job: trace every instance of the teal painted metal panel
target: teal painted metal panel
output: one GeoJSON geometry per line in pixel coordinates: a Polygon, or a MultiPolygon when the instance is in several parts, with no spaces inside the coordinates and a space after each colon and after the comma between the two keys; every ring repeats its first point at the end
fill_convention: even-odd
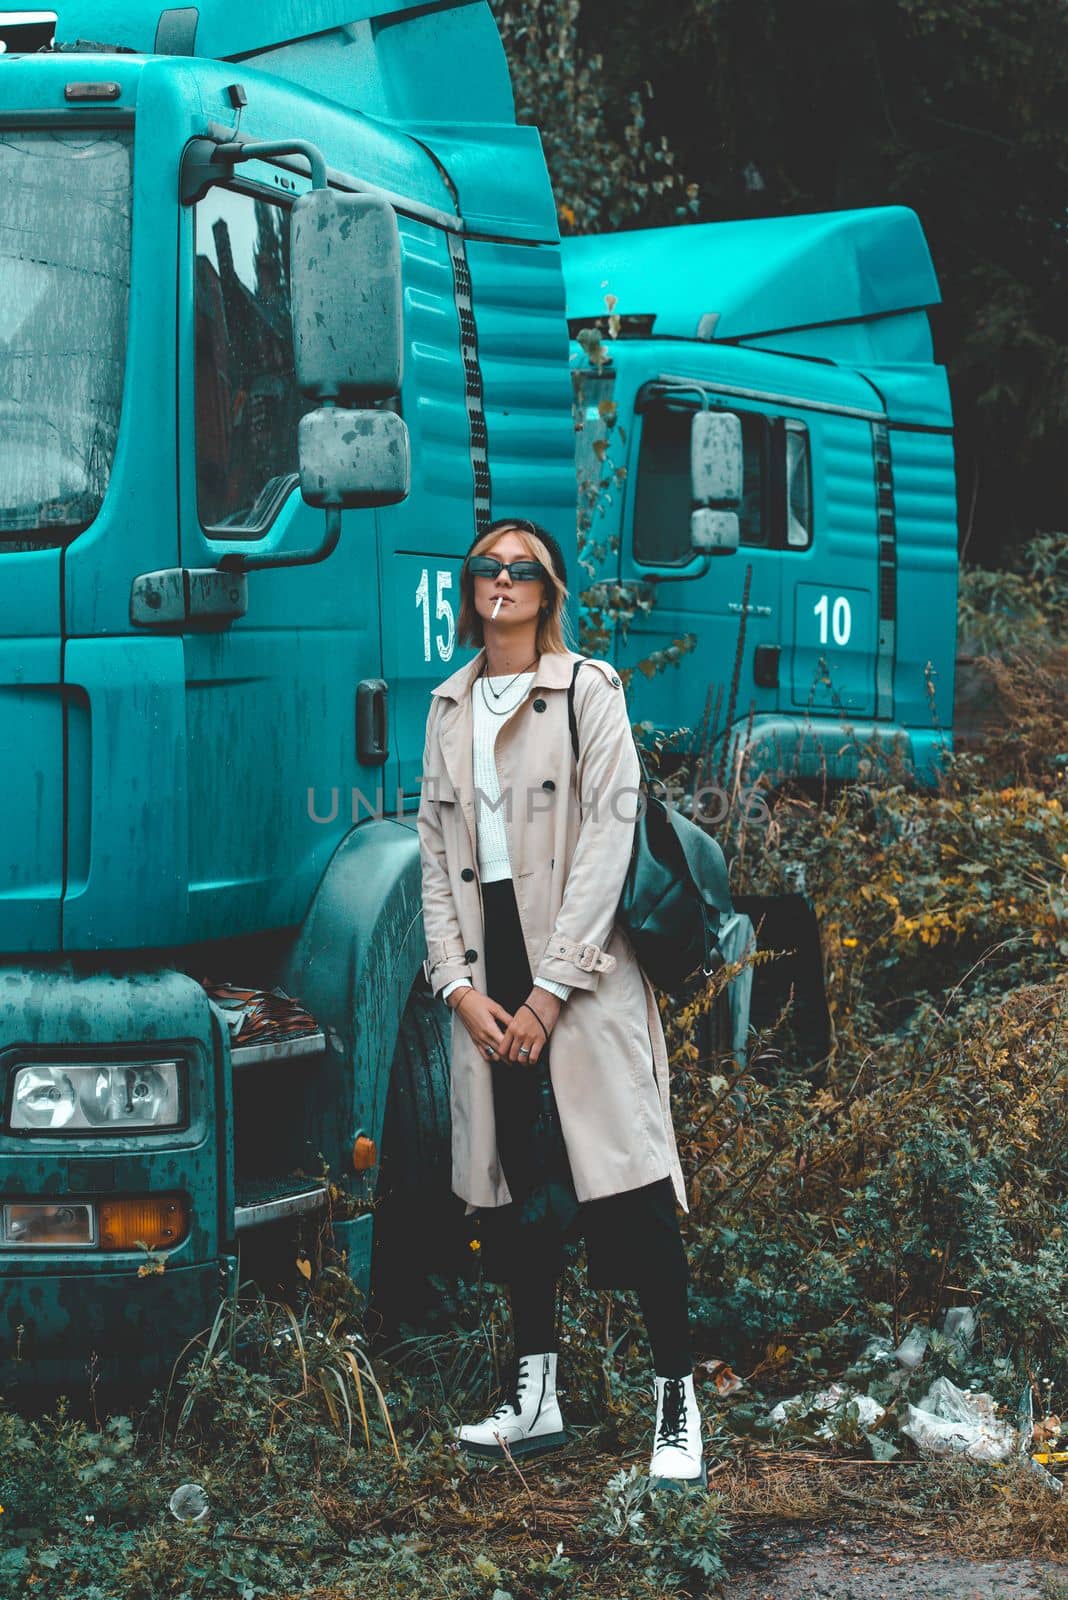
{"type": "Polygon", "coordinates": [[[785,613],[792,614],[791,703],[815,713],[873,714],[875,707],[876,602],[878,553],[875,508],[875,481],[870,425],[858,419],[810,412],[805,418],[809,426],[813,461],[813,536],[810,550],[783,553],[785,613]]]}
{"type": "Polygon", "coordinates": [[[67,779],[73,841],[81,841],[77,855],[71,853],[63,916],[63,947],[68,950],[127,949],[181,943],[185,937],[188,870],[185,698],[182,639],[176,638],[108,638],[67,641],[64,654],[64,682],[84,694],[88,729],[69,752],[67,779]]]}
{"type": "MultiPolygon", "coordinates": [[[[950,741],[935,730],[907,729],[899,723],[851,717],[845,721],[831,716],[815,719],[780,714],[755,718],[747,748],[750,782],[765,774],[774,783],[784,771],[803,777],[824,777],[837,781],[856,781],[862,774],[861,761],[870,759],[870,751],[889,760],[902,760],[921,784],[934,785],[950,741]]],[[[736,754],[745,730],[735,729],[731,750],[736,754]]],[[[713,760],[720,754],[718,745],[713,760]]]]}
{"type": "Polygon", "coordinates": [[[554,244],[559,238],[555,203],[545,167],[539,134],[535,128],[473,123],[465,127],[412,123],[411,134],[429,148],[446,169],[459,197],[459,207],[468,233],[554,244]]]}
{"type": "MultiPolygon", "coordinates": [[[[926,311],[917,310],[875,317],[865,320],[778,331],[757,336],[751,341],[742,341],[786,355],[803,355],[872,371],[878,363],[910,363],[915,381],[922,384],[929,374],[920,370],[920,363],[929,366],[933,359],[933,342],[930,322],[926,311]]],[[[912,395],[906,387],[905,398],[911,401],[912,395]]]]}
{"type": "Polygon", "coordinates": [[[59,549],[22,548],[25,542],[16,535],[0,536],[0,570],[8,597],[18,595],[18,604],[4,606],[0,623],[0,638],[7,640],[41,638],[57,640],[60,629],[60,587],[61,553],[59,549]]]}
{"type": "Polygon", "coordinates": [[[896,362],[886,360],[880,366],[861,361],[859,369],[879,394],[888,416],[892,421],[926,427],[950,430],[952,425],[952,407],[947,373],[943,367],[930,363],[922,365],[903,357],[896,362]]]}
{"type": "Polygon", "coordinates": [[[354,785],[369,789],[380,780],[377,770],[361,772],[356,759],[356,686],[362,677],[378,676],[378,629],[371,630],[375,580],[373,550],[369,562],[365,539],[350,537],[333,579],[348,586],[363,625],[337,631],[301,628],[301,608],[295,604],[286,627],[255,626],[223,635],[187,638],[185,716],[182,740],[187,768],[188,820],[188,905],[182,925],[182,941],[204,940],[299,924],[338,841],[352,824],[349,796],[354,785]],[[362,589],[358,569],[362,553],[369,589],[362,589]]]}
{"type": "Polygon", "coordinates": [[[507,67],[496,23],[487,4],[469,4],[410,15],[402,13],[383,21],[353,21],[335,30],[262,51],[250,58],[257,68],[371,116],[396,121],[412,118],[439,123],[443,121],[514,123],[514,108],[507,67]],[[463,60],[465,71],[442,70],[442,63],[463,60]],[[478,79],[478,97],[471,96],[470,83],[478,79]]]}
{"type": "MultiPolygon", "coordinates": [[[[456,311],[445,307],[446,279],[432,281],[428,257],[430,235],[419,245],[424,285],[411,294],[413,354],[419,364],[405,381],[405,415],[415,421],[427,446],[426,456],[413,434],[416,481],[410,501],[377,513],[382,563],[383,664],[394,698],[400,784],[407,795],[417,793],[430,690],[471,653],[456,641],[460,563],[476,531],[471,505],[474,493],[456,311]]],[[[559,262],[554,251],[472,240],[466,246],[487,433],[492,517],[519,514],[547,525],[567,551],[574,543],[574,465],[559,262]]],[[[434,245],[434,262],[441,262],[440,243],[434,245]]]]}
{"type": "MultiPolygon", "coordinates": [[[[6,755],[4,810],[5,824],[0,840],[0,941],[4,948],[20,951],[51,951],[59,946],[61,901],[63,890],[63,707],[58,631],[53,617],[54,637],[0,639],[0,748],[6,755]]],[[[55,585],[59,552],[51,551],[23,560],[18,556],[0,556],[0,570],[6,580],[5,561],[46,570],[55,585]]],[[[54,607],[45,591],[37,590],[38,622],[54,607]]],[[[9,598],[18,591],[8,588],[9,598]]]]}
{"type": "MultiPolygon", "coordinates": [[[[540,522],[558,538],[566,554],[574,547],[574,443],[563,305],[563,289],[558,252],[546,249],[522,249],[486,241],[469,241],[468,248],[489,441],[492,515],[496,518],[515,513],[540,522]]],[[[577,576],[573,559],[568,561],[573,590],[577,576]]]]}
{"type": "Polygon", "coordinates": [[[36,1384],[66,1386],[68,1391],[84,1384],[87,1358],[95,1356],[94,1375],[97,1383],[126,1385],[135,1379],[166,1379],[184,1339],[176,1345],[174,1336],[182,1331],[187,1338],[210,1331],[221,1300],[233,1292],[237,1263],[233,1256],[198,1265],[169,1267],[163,1274],[138,1278],[136,1263],[123,1270],[91,1275],[82,1271],[84,1260],[51,1263],[50,1274],[3,1283],[2,1317],[16,1332],[0,1324],[0,1385],[9,1403],[17,1403],[21,1388],[36,1384]]]}
{"type": "Polygon", "coordinates": [[[696,339],[702,319],[716,319],[706,336],[719,342],[753,337],[768,331],[854,321],[939,304],[940,294],[924,236],[916,215],[902,206],[596,235],[565,240],[563,245],[569,318],[603,315],[605,290],[616,296],[619,315],[656,313],[655,336],[696,339]]]}
{"type": "MultiPolygon", "coordinates": [[[[218,59],[246,54],[367,19],[395,15],[423,4],[423,0],[273,0],[270,5],[257,4],[250,0],[197,0],[193,54],[218,59]]],[[[187,8],[137,0],[55,0],[51,8],[58,13],[56,38],[71,43],[79,37],[121,44],[146,55],[155,51],[160,17],[187,8]]]]}
{"type": "MultiPolygon", "coordinates": [[[[749,545],[728,556],[712,559],[704,576],[659,583],[651,612],[636,614],[625,637],[617,637],[615,658],[621,666],[634,667],[649,653],[669,648],[686,634],[694,634],[697,644],[680,662],[649,678],[635,671],[627,691],[631,717],[665,731],[690,730],[696,737],[705,719],[722,727],[728,712],[734,664],[740,641],[742,650],[735,718],[744,721],[750,714],[774,710],[779,702],[779,688],[757,684],[754,667],[757,649],[781,645],[783,634],[782,605],[783,557],[781,551],[749,545]]],[[[644,582],[647,570],[636,549],[635,510],[642,469],[642,450],[647,417],[629,417],[634,402],[630,384],[642,382],[641,366],[633,359],[618,398],[629,439],[618,446],[613,460],[627,468],[625,483],[619,490],[621,549],[617,559],[619,576],[625,583],[644,582]]],[[[688,543],[689,501],[689,413],[680,416],[675,483],[660,483],[661,518],[670,522],[679,545],[688,543]]],[[[597,540],[610,538],[613,520],[611,515],[594,529],[597,540]]],[[[748,401],[745,410],[760,416],[771,414],[768,406],[748,401]]],[[[724,396],[718,403],[733,410],[736,403],[724,396]]],[[[645,348],[645,361],[661,354],[645,348]]],[[[687,372],[694,372],[694,362],[687,361],[687,372]]]]}
{"type": "Polygon", "coordinates": [[[894,486],[899,600],[895,681],[895,711],[898,720],[909,727],[944,736],[950,745],[954,702],[958,569],[957,508],[952,438],[945,435],[894,428],[889,433],[894,486]],[[929,662],[934,693],[934,713],[927,688],[929,662]]]}
{"type": "Polygon", "coordinates": [[[421,911],[421,879],[415,826],[401,822],[368,820],[348,832],[330,862],[284,965],[281,981],[288,992],[300,995],[324,1028],[328,1042],[326,1057],[307,1088],[303,1109],[307,1145],[341,1182],[351,1177],[351,1143],[360,1129],[380,1143],[397,1026],[426,953],[421,911]]]}
{"type": "Polygon", "coordinates": [[[413,484],[409,500],[376,513],[377,542],[381,558],[381,668],[390,685],[391,763],[372,779],[385,782],[392,796],[398,784],[411,796],[418,791],[429,692],[452,668],[457,647],[456,622],[459,606],[459,565],[473,532],[474,490],[470,437],[453,266],[447,240],[441,231],[406,220],[402,229],[405,270],[405,317],[409,343],[401,402],[412,440],[413,484]]]}

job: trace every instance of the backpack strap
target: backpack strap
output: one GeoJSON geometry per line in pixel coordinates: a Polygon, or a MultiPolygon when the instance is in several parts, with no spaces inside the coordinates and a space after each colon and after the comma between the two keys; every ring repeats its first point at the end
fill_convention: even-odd
{"type": "Polygon", "coordinates": [[[581,657],[574,664],[571,682],[567,692],[568,716],[571,741],[574,756],[577,763],[579,752],[577,723],[574,706],[574,699],[575,683],[578,670],[589,658],[581,657]]]}
{"type": "MultiPolygon", "coordinates": [[[[574,665],[571,682],[567,694],[569,727],[573,752],[577,764],[579,752],[579,746],[577,722],[574,706],[574,694],[577,672],[583,664],[595,658],[581,657],[574,665]]],[[[644,752],[640,744],[634,739],[634,747],[638,757],[641,777],[647,787],[652,784],[644,752]]],[[[595,664],[610,672],[611,668],[605,663],[595,660],[595,664]]],[[[619,681],[613,677],[614,683],[619,681]]]]}

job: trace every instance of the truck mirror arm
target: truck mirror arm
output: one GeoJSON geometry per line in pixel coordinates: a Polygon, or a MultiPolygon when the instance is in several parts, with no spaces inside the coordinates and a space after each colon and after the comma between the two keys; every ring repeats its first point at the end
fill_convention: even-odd
{"type": "Polygon", "coordinates": [[[255,142],[234,141],[221,143],[207,137],[193,139],[185,149],[180,166],[180,203],[185,206],[193,205],[201,199],[215,183],[226,183],[232,177],[234,165],[244,161],[287,155],[302,155],[308,160],[313,189],[327,188],[327,168],[324,154],[311,142],[299,139],[255,142]]]}
{"type": "Polygon", "coordinates": [[[341,532],[341,508],[337,506],[325,506],[326,529],[323,541],[316,547],[301,550],[281,551],[259,555],[238,551],[231,551],[220,557],[218,564],[220,571],[236,573],[317,563],[329,557],[337,546],[341,532]]]}
{"type": "Polygon", "coordinates": [[[656,584],[664,582],[704,578],[709,570],[712,558],[710,554],[705,553],[697,556],[681,568],[642,568],[641,581],[656,584]]]}

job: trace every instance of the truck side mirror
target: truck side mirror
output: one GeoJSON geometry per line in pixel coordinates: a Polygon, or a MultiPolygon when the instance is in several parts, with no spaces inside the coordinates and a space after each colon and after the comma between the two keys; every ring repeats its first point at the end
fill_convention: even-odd
{"type": "Polygon", "coordinates": [[[387,202],[377,197],[318,188],[301,195],[293,205],[291,219],[291,314],[296,378],[303,394],[327,403],[302,417],[297,434],[301,491],[306,503],[327,508],[328,519],[340,509],[389,505],[407,498],[411,486],[410,447],[407,425],[394,411],[369,408],[396,393],[401,386],[404,347],[401,245],[396,213],[387,202]]]}
{"type": "Polygon", "coordinates": [[[383,506],[403,500],[410,491],[410,456],[408,431],[402,419],[392,411],[322,408],[306,414],[299,423],[298,438],[301,491],[306,502],[314,506],[348,508],[383,506]]]}
{"type": "Polygon", "coordinates": [[[714,554],[734,553],[739,548],[739,521],[737,513],[716,510],[706,507],[698,507],[691,514],[691,546],[695,553],[714,554]]]}
{"type": "Polygon", "coordinates": [[[740,418],[736,414],[715,410],[703,410],[694,413],[691,429],[691,477],[693,499],[699,503],[691,515],[691,544],[696,553],[732,554],[739,546],[739,525],[737,509],[741,502],[743,481],[742,431],[740,418]]]}
{"type": "Polygon", "coordinates": [[[374,196],[315,188],[297,198],[291,212],[291,311],[296,378],[302,392],[313,399],[331,399],[348,404],[363,404],[390,396],[400,389],[403,363],[403,326],[401,248],[396,214],[388,202],[374,196]]]}

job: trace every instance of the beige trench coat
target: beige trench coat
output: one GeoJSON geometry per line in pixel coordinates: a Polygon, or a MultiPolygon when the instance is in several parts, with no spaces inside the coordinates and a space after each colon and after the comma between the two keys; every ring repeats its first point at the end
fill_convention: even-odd
{"type": "MultiPolygon", "coordinates": [[[[596,661],[583,667],[576,680],[574,702],[579,738],[578,769],[572,755],[566,696],[578,655],[567,650],[542,656],[527,698],[497,733],[494,750],[518,912],[532,975],[574,986],[551,1034],[550,1071],[578,1199],[602,1198],[670,1177],[678,1204],[688,1209],[670,1113],[667,1053],[655,994],[614,914],[629,861],[637,804],[639,770],[621,683],[611,663],[596,661]]],[[[478,872],[472,754],[471,688],[486,656],[484,650],[435,689],[427,722],[419,822],[428,977],[435,994],[455,978],[465,977],[486,993],[482,898],[478,872]]],[[[526,1070],[486,1061],[455,1010],[451,1022],[452,1188],[472,1206],[496,1207],[511,1200],[496,1149],[491,1072],[526,1070]]]]}

